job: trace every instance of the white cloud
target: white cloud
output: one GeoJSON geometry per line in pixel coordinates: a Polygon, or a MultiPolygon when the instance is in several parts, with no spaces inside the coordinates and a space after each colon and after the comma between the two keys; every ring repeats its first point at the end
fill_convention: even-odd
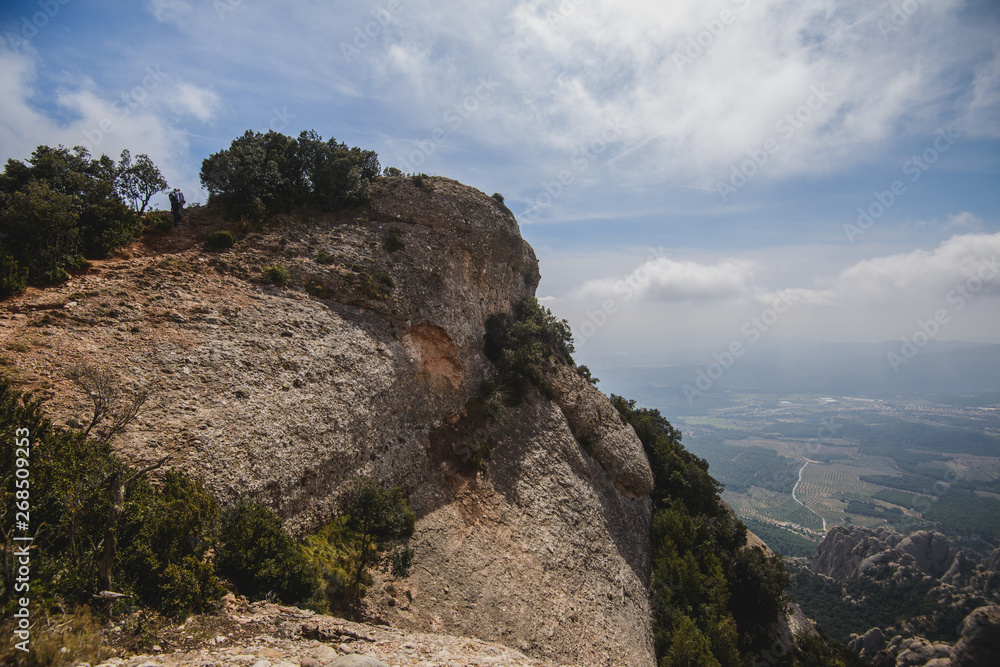
{"type": "Polygon", "coordinates": [[[949,230],[953,229],[967,232],[972,231],[980,231],[983,227],[983,220],[970,212],[959,212],[961,213],[949,215],[945,223],[945,228],[949,230]]]}
{"type": "MultiPolygon", "coordinates": [[[[976,276],[983,277],[1000,258],[1000,234],[971,233],[953,236],[932,250],[920,250],[866,259],[852,264],[831,278],[817,277],[816,282],[830,284],[825,288],[789,285],[763,286],[757,279],[761,263],[754,259],[732,258],[710,263],[659,258],[648,260],[626,275],[588,280],[578,287],[569,291],[569,299],[580,302],[599,303],[605,299],[634,300],[647,303],[736,304],[747,306],[770,303],[778,296],[795,303],[837,308],[849,304],[880,304],[938,299],[956,286],[976,276]]],[[[957,224],[980,224],[980,220],[969,212],[950,217],[957,224]]],[[[985,293],[1000,293],[1000,274],[990,280],[985,293]]],[[[770,279],[782,279],[780,273],[770,279]]]]}
{"type": "Polygon", "coordinates": [[[626,276],[591,280],[587,281],[572,293],[574,299],[599,301],[608,298],[620,298],[626,295],[649,301],[676,303],[691,302],[723,302],[745,299],[753,293],[753,279],[755,266],[752,262],[741,260],[726,260],[713,264],[702,264],[690,261],[677,261],[665,258],[656,258],[645,262],[626,276]]]}
{"type": "Polygon", "coordinates": [[[182,19],[190,14],[192,9],[189,3],[182,0],[146,0],[146,7],[155,18],[161,22],[174,22],[182,25],[182,19]]]}
{"type": "MultiPolygon", "coordinates": [[[[979,108],[992,98],[998,75],[984,59],[984,33],[960,18],[958,0],[922,4],[899,27],[890,23],[894,7],[855,0],[833,3],[828,0],[680,0],[669,3],[600,0],[528,1],[508,3],[506,12],[491,11],[488,25],[451,2],[408,8],[399,43],[389,49],[396,76],[384,84],[409,98],[416,110],[441,108],[458,97],[463,87],[485,72],[504,80],[502,92],[486,102],[462,131],[497,145],[536,146],[551,154],[569,154],[599,136],[609,118],[626,117],[627,129],[604,158],[648,140],[631,158],[627,176],[630,183],[653,183],[682,178],[704,187],[728,176],[732,167],[771,138],[779,145],[757,178],[774,179],[844,170],[909,133],[931,133],[950,116],[950,98],[956,94],[954,71],[979,67],[974,85],[976,94],[958,105],[979,108]]],[[[557,161],[539,166],[557,172],[565,166],[557,161]]]]}
{"type": "Polygon", "coordinates": [[[147,153],[170,182],[182,185],[193,195],[199,187],[190,179],[190,169],[186,166],[188,142],[182,123],[191,117],[202,123],[211,120],[220,104],[219,96],[211,90],[178,80],[151,66],[144,71],[134,87],[123,92],[102,91],[87,76],[54,90],[54,107],[45,108],[38,104],[38,69],[40,60],[30,48],[17,52],[0,47],[0,99],[4,108],[0,120],[0,159],[26,159],[38,145],[84,146],[94,155],[106,154],[116,159],[125,148],[134,155],[147,153]]]}
{"type": "Polygon", "coordinates": [[[178,112],[192,115],[201,122],[207,122],[211,120],[221,105],[220,97],[213,91],[187,82],[179,82],[168,96],[168,105],[178,112]]]}
{"type": "MultiPolygon", "coordinates": [[[[926,298],[938,299],[960,284],[977,277],[981,279],[1000,258],[1000,233],[990,234],[954,235],[931,251],[920,250],[866,260],[859,262],[840,273],[832,290],[840,302],[884,302],[902,299],[926,298]]],[[[985,284],[986,293],[1000,294],[1000,276],[995,276],[985,284]]]]}
{"type": "Polygon", "coordinates": [[[976,67],[971,91],[966,99],[965,116],[963,124],[970,136],[975,136],[992,139],[1000,138],[1000,38],[993,41],[992,58],[981,63],[976,67]]]}

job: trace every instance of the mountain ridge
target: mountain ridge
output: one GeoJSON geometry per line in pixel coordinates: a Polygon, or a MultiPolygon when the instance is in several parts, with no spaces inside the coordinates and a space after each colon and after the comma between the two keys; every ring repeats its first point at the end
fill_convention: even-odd
{"type": "Polygon", "coordinates": [[[370,616],[404,629],[480,637],[537,657],[575,664],[653,664],[649,587],[649,467],[638,441],[601,393],[575,372],[559,375],[555,401],[536,395],[492,422],[446,437],[467,418],[469,402],[496,370],[482,352],[485,321],[533,295],[538,279],[537,262],[509,210],[493,198],[449,179],[426,177],[421,187],[406,177],[379,182],[368,205],[331,214],[278,215],[269,226],[246,234],[236,248],[209,253],[197,243],[209,230],[230,224],[196,208],[176,232],[157,233],[59,286],[29,292],[2,304],[3,345],[24,344],[10,365],[20,387],[38,389],[56,423],[72,423],[87,412],[87,400],[66,377],[70,367],[83,362],[116,370],[123,384],[151,387],[150,404],[116,451],[135,465],[170,456],[170,465],[200,477],[220,499],[249,496],[272,506],[295,536],[309,533],[335,516],[344,482],[360,474],[404,487],[417,514],[412,575],[402,583],[377,577],[364,601],[370,616]],[[576,405],[602,406],[598,421],[567,417],[576,405]],[[394,231],[403,247],[389,250],[385,239],[394,231]],[[484,448],[480,467],[472,466],[471,453],[484,448]]]}

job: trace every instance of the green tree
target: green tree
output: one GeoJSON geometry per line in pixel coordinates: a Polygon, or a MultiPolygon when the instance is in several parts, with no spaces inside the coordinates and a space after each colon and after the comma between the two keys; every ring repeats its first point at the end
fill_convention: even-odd
{"type": "Polygon", "coordinates": [[[530,297],[518,304],[512,316],[505,313],[494,315],[487,319],[484,340],[484,353],[500,370],[502,383],[509,386],[518,402],[525,397],[530,386],[534,386],[550,399],[554,392],[543,374],[544,362],[554,359],[573,366],[572,354],[574,349],[571,329],[567,321],[556,318],[550,310],[540,305],[535,297],[530,297]]]}
{"type": "Polygon", "coordinates": [[[100,258],[134,239],[140,230],[138,216],[121,197],[131,192],[136,198],[134,203],[141,208],[148,201],[149,189],[156,187],[158,171],[145,155],[133,165],[126,150],[122,158],[130,163],[122,167],[105,155],[93,160],[88,151],[80,146],[74,148],[38,146],[27,161],[8,160],[0,177],[0,230],[5,248],[16,263],[18,271],[27,270],[27,282],[37,284],[62,281],[67,277],[67,269],[79,268],[84,257],[100,258]]]}
{"type": "Polygon", "coordinates": [[[685,615],[680,614],[670,644],[660,662],[662,667],[721,667],[720,663],[712,653],[710,641],[700,630],[694,620],[685,615]]]}
{"type": "Polygon", "coordinates": [[[226,149],[213,154],[202,162],[201,181],[209,191],[210,201],[235,214],[260,219],[267,214],[287,210],[294,206],[312,206],[326,210],[334,210],[359,204],[368,199],[370,181],[379,175],[378,156],[373,152],[347,146],[332,139],[325,141],[314,131],[302,132],[297,139],[272,131],[264,134],[248,130],[226,149]]]}
{"type": "Polygon", "coordinates": [[[5,196],[3,211],[0,215],[0,229],[7,235],[5,240],[20,265],[26,268],[32,282],[60,282],[68,276],[64,267],[72,263],[74,258],[80,254],[79,226],[80,210],[79,200],[72,195],[57,191],[45,181],[31,180],[24,187],[5,196]]]}
{"type": "Polygon", "coordinates": [[[309,599],[319,584],[317,574],[307,561],[303,552],[286,531],[280,518],[264,505],[242,497],[235,505],[224,512],[219,546],[216,550],[216,563],[219,573],[235,585],[240,593],[252,599],[261,599],[271,593],[287,604],[309,599]]]}
{"type": "Polygon", "coordinates": [[[127,485],[129,508],[123,515],[120,540],[130,548],[124,552],[119,566],[122,576],[140,601],[167,614],[175,615],[192,611],[204,611],[224,594],[225,590],[206,555],[218,537],[220,511],[216,500],[204,487],[202,483],[181,472],[168,470],[159,489],[154,489],[144,477],[138,476],[134,485],[127,485]]]}
{"type": "Polygon", "coordinates": [[[19,266],[17,261],[3,245],[0,245],[0,300],[12,296],[23,293],[27,286],[28,269],[19,266]]]}
{"type": "MultiPolygon", "coordinates": [[[[389,548],[398,541],[411,535],[415,525],[415,515],[401,488],[385,488],[373,480],[363,478],[353,481],[348,492],[346,505],[347,527],[358,535],[358,551],[356,567],[353,577],[353,586],[358,589],[364,580],[366,570],[370,567],[391,561],[393,556],[389,548]]],[[[396,574],[405,576],[409,558],[396,555],[396,574]]]]}
{"type": "Polygon", "coordinates": [[[168,185],[160,171],[146,154],[139,154],[133,163],[129,150],[123,150],[120,159],[116,181],[116,188],[120,197],[128,203],[137,216],[142,216],[150,200],[154,195],[167,189],[168,185]]]}

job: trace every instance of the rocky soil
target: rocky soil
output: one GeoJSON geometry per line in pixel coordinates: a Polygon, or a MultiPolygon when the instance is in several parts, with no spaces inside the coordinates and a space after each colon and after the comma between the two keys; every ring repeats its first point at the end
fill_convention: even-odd
{"type": "Polygon", "coordinates": [[[529,657],[505,646],[472,638],[403,631],[382,625],[359,624],[265,602],[250,603],[231,594],[224,599],[219,612],[211,617],[193,617],[181,624],[160,629],[148,649],[123,658],[110,658],[92,664],[106,667],[485,667],[554,667],[557,663],[529,657]]]}
{"type": "Polygon", "coordinates": [[[89,402],[66,377],[79,362],[115,370],[124,387],[145,386],[153,392],[137,424],[115,443],[123,458],[136,465],[170,455],[169,465],[200,476],[224,502],[246,494],[270,503],[297,537],[313,531],[337,515],[344,481],[361,474],[405,487],[417,514],[412,575],[402,583],[378,580],[368,598],[369,614],[391,626],[418,632],[459,635],[502,644],[537,659],[584,665],[653,665],[648,594],[651,473],[634,432],[622,424],[605,397],[568,368],[557,373],[558,396],[552,402],[538,395],[489,423],[471,424],[465,406],[495,369],[483,354],[484,321],[533,294],[539,278],[537,262],[508,209],[487,195],[444,178],[427,178],[425,188],[401,178],[381,181],[369,206],[333,214],[284,216],[247,235],[234,248],[210,253],[201,246],[207,231],[234,226],[199,208],[174,232],[156,233],[62,285],[0,303],[0,360],[21,386],[46,394],[56,423],[86,419],[89,402]],[[282,285],[268,280],[263,269],[280,263],[290,278],[282,285]],[[472,464],[473,452],[486,454],[480,466],[472,464]],[[387,242],[394,232],[403,248],[387,242]]]}

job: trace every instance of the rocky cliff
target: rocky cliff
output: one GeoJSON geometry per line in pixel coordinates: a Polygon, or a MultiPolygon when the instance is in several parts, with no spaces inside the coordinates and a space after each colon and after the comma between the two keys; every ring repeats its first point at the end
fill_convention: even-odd
{"type": "Polygon", "coordinates": [[[4,360],[22,385],[49,394],[54,420],[61,423],[87,414],[87,400],[65,378],[70,367],[79,361],[116,370],[122,380],[154,389],[139,422],[117,444],[125,459],[138,464],[169,455],[171,465],[201,477],[221,499],[251,495],[269,503],[300,536],[335,516],[344,481],[362,474],[405,487],[417,514],[412,575],[399,587],[372,587],[370,612],[392,626],[493,640],[540,658],[584,665],[653,665],[648,589],[651,474],[640,444],[603,395],[569,368],[552,368],[553,400],[537,394],[488,425],[469,430],[464,407],[495,370],[482,351],[485,320],[533,294],[539,278],[537,262],[511,214],[500,202],[448,179],[428,177],[420,188],[407,178],[378,182],[369,205],[331,215],[285,217],[220,253],[205,252],[200,239],[223,223],[198,208],[174,234],[154,236],[59,287],[29,292],[2,305],[4,360]],[[260,267],[284,266],[289,279],[268,285],[260,267]],[[469,458],[479,447],[489,453],[478,467],[469,458]]]}

